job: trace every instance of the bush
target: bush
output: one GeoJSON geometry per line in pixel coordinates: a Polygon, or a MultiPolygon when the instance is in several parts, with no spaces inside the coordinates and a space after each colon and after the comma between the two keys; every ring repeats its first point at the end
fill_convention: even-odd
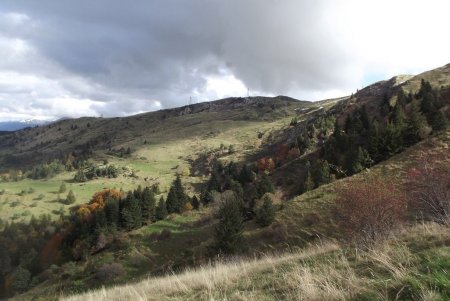
{"type": "MultiPolygon", "coordinates": [[[[423,216],[427,219],[450,227],[450,171],[448,167],[443,164],[424,162],[417,167],[411,169],[408,173],[409,183],[413,207],[421,212],[423,216]]],[[[434,162],[439,162],[441,159],[435,158],[434,162]]]]}
{"type": "Polygon", "coordinates": [[[96,278],[103,282],[105,282],[113,280],[125,274],[125,270],[122,264],[118,263],[113,263],[109,264],[106,264],[99,268],[96,272],[96,278]]]}
{"type": "Polygon", "coordinates": [[[362,180],[345,183],[336,189],[337,196],[336,207],[337,221],[345,236],[344,239],[358,243],[364,246],[370,246],[378,239],[385,237],[389,232],[403,221],[406,210],[407,199],[405,195],[399,188],[392,179],[382,179],[378,177],[373,177],[362,180]]]}

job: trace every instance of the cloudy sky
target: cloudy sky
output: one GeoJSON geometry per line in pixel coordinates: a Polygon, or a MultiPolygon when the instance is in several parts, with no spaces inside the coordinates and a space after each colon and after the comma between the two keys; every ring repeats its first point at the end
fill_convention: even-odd
{"type": "Polygon", "coordinates": [[[449,17],[450,5],[448,0],[252,0],[136,0],[130,1],[108,0],[28,0],[1,0],[0,5],[0,120],[47,119],[84,116],[120,116],[188,104],[190,97],[196,102],[232,96],[246,96],[248,88],[251,95],[288,95],[299,99],[314,100],[345,95],[369,83],[399,74],[420,72],[450,63],[449,17]]]}

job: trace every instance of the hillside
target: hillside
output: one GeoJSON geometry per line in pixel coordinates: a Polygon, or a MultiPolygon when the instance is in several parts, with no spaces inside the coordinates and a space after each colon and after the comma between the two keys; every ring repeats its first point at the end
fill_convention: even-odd
{"type": "Polygon", "coordinates": [[[432,223],[418,225],[407,224],[376,248],[369,250],[356,250],[341,243],[339,235],[326,208],[334,201],[336,190],[344,183],[353,183],[369,175],[394,176],[398,179],[405,179],[409,169],[428,157],[440,157],[444,165],[450,165],[450,131],[445,134],[423,142],[361,174],[337,181],[301,195],[290,201],[279,211],[272,227],[256,229],[254,225],[247,226],[244,233],[246,243],[253,246],[252,256],[211,264],[200,261],[185,271],[170,272],[173,267],[168,269],[167,276],[146,279],[147,273],[138,278],[134,261],[138,260],[148,271],[164,258],[178,259],[186,262],[190,260],[185,254],[176,255],[175,245],[177,250],[192,249],[194,259],[206,250],[207,242],[212,240],[212,232],[208,225],[196,229],[200,216],[193,214],[171,221],[151,225],[129,235],[125,254],[117,256],[113,250],[93,256],[78,272],[69,272],[73,267],[65,266],[53,271],[57,278],[47,281],[15,300],[27,300],[33,296],[45,296],[51,300],[54,292],[64,287],[64,291],[76,291],[75,284],[85,277],[95,277],[95,268],[109,262],[119,262],[128,267],[132,276],[116,283],[127,283],[110,289],[95,291],[73,296],[65,295],[63,300],[224,300],[236,298],[240,300],[340,300],[344,299],[363,300],[395,299],[402,300],[445,300],[448,296],[450,282],[446,274],[448,270],[449,233],[448,228],[432,223]],[[144,246],[137,241],[148,240],[154,230],[167,229],[175,230],[171,239],[144,246]]]}
{"type": "MultiPolygon", "coordinates": [[[[362,299],[379,299],[380,283],[389,283],[386,294],[391,300],[393,291],[405,300],[424,294],[432,294],[435,281],[421,287],[410,284],[429,276],[425,271],[419,276],[396,265],[386,275],[386,261],[378,271],[377,259],[364,247],[354,255],[348,238],[358,241],[358,225],[348,227],[341,222],[360,217],[358,210],[343,219],[333,210],[347,187],[361,187],[374,194],[364,183],[373,180],[379,192],[392,193],[387,199],[405,203],[387,211],[399,213],[389,221],[394,229],[426,230],[415,225],[417,221],[430,223],[430,246],[406,230],[386,244],[389,256],[400,256],[405,249],[414,254],[409,262],[414,269],[423,270],[424,262],[416,257],[440,254],[448,248],[443,237],[445,230],[420,217],[424,215],[408,193],[421,193],[430,179],[411,190],[411,176],[427,162],[441,172],[433,181],[447,180],[449,163],[450,65],[415,76],[403,76],[376,83],[358,91],[350,96],[313,103],[299,101],[283,96],[274,97],[232,98],[122,118],[84,118],[61,121],[45,126],[0,135],[1,180],[0,185],[0,241],[1,293],[5,296],[15,295],[17,300],[50,300],[107,286],[120,285],[154,276],[160,284],[139,296],[143,299],[159,298],[192,299],[273,299],[273,295],[283,299],[309,298],[305,288],[284,287],[280,283],[284,272],[306,273],[305,266],[311,264],[311,271],[328,271],[337,277],[329,283],[322,283],[323,279],[310,280],[329,291],[323,295],[314,288],[317,299],[328,297],[332,299],[352,298],[367,293],[362,299]],[[165,275],[203,266],[222,257],[236,256],[244,258],[234,266],[226,263],[170,278],[165,275]],[[182,280],[217,272],[217,284],[206,284],[201,280],[191,288],[185,287],[182,280]],[[226,277],[236,269],[243,269],[244,284],[226,277]],[[267,261],[245,261],[262,254],[275,254],[267,261]],[[175,279],[181,279],[178,289],[166,291],[175,279]],[[377,281],[368,280],[366,265],[376,275],[377,281]],[[236,287],[244,291],[242,296],[229,295],[236,287]],[[338,282],[348,276],[357,282],[338,282]],[[207,295],[197,289],[210,286],[207,295]]],[[[142,293],[149,284],[145,282],[130,288],[130,293],[142,293]]],[[[444,282],[434,293],[444,296],[448,283],[444,282]]],[[[102,298],[95,293],[80,298],[102,298]]],[[[113,292],[99,292],[107,299],[113,292]]],[[[435,261],[439,267],[445,256],[435,261]]],[[[390,233],[381,227],[382,231],[376,235],[390,233]]],[[[362,213],[372,206],[359,208],[362,213]]]]}

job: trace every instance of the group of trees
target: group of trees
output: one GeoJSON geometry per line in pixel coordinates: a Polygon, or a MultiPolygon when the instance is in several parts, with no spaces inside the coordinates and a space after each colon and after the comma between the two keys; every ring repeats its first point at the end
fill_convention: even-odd
{"type": "Polygon", "coordinates": [[[351,114],[347,115],[344,126],[340,125],[336,120],[333,133],[322,149],[322,156],[331,163],[343,167],[347,176],[358,172],[367,167],[386,159],[425,138],[431,130],[438,131],[445,129],[449,122],[441,110],[444,104],[440,99],[438,91],[432,89],[429,83],[423,80],[415,101],[411,95],[406,96],[401,89],[397,94],[395,104],[391,105],[386,95],[383,106],[385,113],[376,118],[370,119],[364,105],[351,114]]]}
{"type": "Polygon", "coordinates": [[[45,163],[34,166],[31,170],[26,173],[26,177],[33,179],[44,179],[52,177],[57,174],[62,172],[66,170],[66,166],[63,164],[58,160],[55,160],[50,163],[45,163]]]}
{"type": "Polygon", "coordinates": [[[93,179],[97,177],[117,178],[119,174],[119,170],[115,165],[97,166],[91,163],[88,167],[84,167],[79,169],[74,176],[74,181],[77,182],[85,182],[93,179]]]}
{"type": "Polygon", "coordinates": [[[7,296],[15,292],[23,292],[35,283],[40,280],[35,277],[47,267],[43,260],[46,255],[43,251],[51,238],[60,226],[59,224],[51,220],[50,215],[42,215],[38,218],[32,216],[29,223],[6,223],[0,232],[0,297],[7,296]]]}
{"type": "Polygon", "coordinates": [[[218,209],[217,216],[219,221],[215,229],[215,240],[213,248],[215,252],[223,254],[228,254],[237,252],[242,246],[242,232],[245,221],[255,219],[256,223],[261,226],[267,226],[271,224],[275,217],[275,207],[270,196],[266,193],[273,193],[275,189],[270,179],[266,173],[256,174],[249,166],[243,165],[240,169],[235,163],[231,162],[224,166],[219,160],[214,166],[211,175],[202,192],[200,201],[204,206],[215,205],[218,209]],[[262,199],[262,204],[257,206],[258,199],[262,199]]]}

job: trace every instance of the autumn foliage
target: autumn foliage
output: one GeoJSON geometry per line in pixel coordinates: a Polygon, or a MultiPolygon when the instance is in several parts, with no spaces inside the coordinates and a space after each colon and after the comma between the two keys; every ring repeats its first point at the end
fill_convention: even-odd
{"type": "Polygon", "coordinates": [[[404,220],[407,206],[407,199],[405,194],[395,182],[391,179],[383,179],[379,177],[372,177],[362,180],[346,183],[337,188],[336,217],[344,236],[345,240],[359,243],[366,246],[371,244],[378,239],[385,237],[391,230],[400,224],[404,220]]]}
{"type": "Polygon", "coordinates": [[[106,200],[109,198],[113,198],[117,200],[121,200],[123,196],[123,192],[115,189],[103,189],[103,190],[96,192],[91,199],[91,201],[87,204],[82,205],[78,207],[77,212],[78,215],[83,217],[87,217],[98,209],[100,209],[104,208],[106,200]]]}
{"type": "Polygon", "coordinates": [[[258,169],[259,172],[272,171],[275,167],[275,163],[273,159],[269,157],[262,157],[264,158],[260,158],[257,163],[258,169]]]}

